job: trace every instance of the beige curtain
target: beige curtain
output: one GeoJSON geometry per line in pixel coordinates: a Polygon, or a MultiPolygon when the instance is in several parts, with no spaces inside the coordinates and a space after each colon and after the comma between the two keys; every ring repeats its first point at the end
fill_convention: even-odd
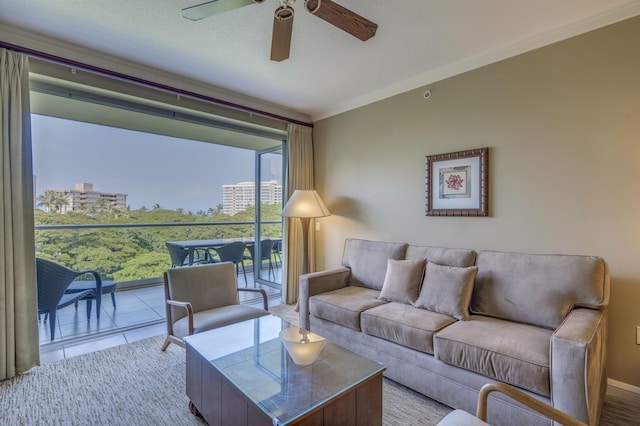
{"type": "MultiPolygon", "coordinates": [[[[287,191],[289,196],[297,189],[314,189],[313,147],[311,127],[294,124],[288,124],[287,151],[287,191]]],[[[299,218],[285,218],[285,251],[284,267],[287,272],[285,281],[283,285],[283,298],[286,304],[298,303],[298,279],[302,269],[302,232],[299,218]]],[[[310,271],[315,271],[314,240],[313,232],[309,232],[309,263],[310,271]]]]}
{"type": "Polygon", "coordinates": [[[32,166],[28,59],[24,55],[0,48],[0,126],[2,173],[2,181],[0,185],[0,199],[2,206],[0,233],[2,238],[0,269],[0,379],[10,378],[39,364],[39,350],[37,316],[37,295],[35,275],[33,191],[33,175],[32,166]]]}

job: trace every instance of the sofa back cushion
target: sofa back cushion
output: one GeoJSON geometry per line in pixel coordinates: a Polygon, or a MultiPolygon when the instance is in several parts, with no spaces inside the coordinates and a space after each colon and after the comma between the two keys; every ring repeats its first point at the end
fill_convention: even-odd
{"type": "Polygon", "coordinates": [[[573,307],[604,308],[609,302],[609,271],[606,262],[599,257],[585,256],[528,254],[483,251],[478,254],[477,263],[478,269],[471,304],[471,312],[553,329],[558,327],[573,307]]]}
{"type": "Polygon", "coordinates": [[[381,290],[384,282],[387,266],[388,259],[401,260],[405,258],[407,243],[395,243],[371,241],[350,238],[345,240],[345,246],[343,254],[343,266],[350,268],[352,272],[351,277],[351,285],[365,287],[377,290],[381,290]]]}
{"type": "Polygon", "coordinates": [[[406,252],[406,259],[409,260],[426,259],[430,262],[442,265],[464,268],[467,267],[474,266],[476,259],[476,251],[468,249],[450,248],[424,246],[408,245],[406,252]]]}

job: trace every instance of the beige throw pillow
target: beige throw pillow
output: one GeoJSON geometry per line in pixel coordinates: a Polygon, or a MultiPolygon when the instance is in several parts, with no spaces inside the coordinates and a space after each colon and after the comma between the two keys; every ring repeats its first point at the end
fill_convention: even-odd
{"type": "Polygon", "coordinates": [[[426,259],[416,260],[400,260],[388,259],[386,274],[381,292],[378,298],[382,300],[411,304],[418,298],[420,285],[423,277],[424,269],[426,263],[426,259]]]}
{"type": "Polygon", "coordinates": [[[463,268],[439,265],[428,261],[425,269],[425,273],[419,297],[414,304],[417,308],[424,308],[439,313],[452,316],[460,320],[469,320],[469,307],[471,299],[475,277],[477,273],[478,268],[475,266],[463,268]]]}

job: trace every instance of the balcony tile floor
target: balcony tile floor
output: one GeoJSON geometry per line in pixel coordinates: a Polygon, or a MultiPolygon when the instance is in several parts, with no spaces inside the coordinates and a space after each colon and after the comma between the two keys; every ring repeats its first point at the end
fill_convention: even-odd
{"type": "MultiPolygon", "coordinates": [[[[50,342],[49,323],[42,316],[39,322],[40,355],[42,363],[50,362],[92,352],[166,333],[164,291],[162,284],[139,288],[116,291],[116,306],[115,309],[109,296],[103,298],[100,319],[95,316],[95,304],[89,322],[86,316],[86,302],[80,302],[76,310],[72,305],[58,311],[55,338],[54,342],[50,342]]],[[[263,288],[267,293],[270,307],[281,303],[280,290],[261,285],[257,288],[263,288]]],[[[261,306],[261,298],[256,299],[254,294],[241,294],[241,303],[255,303],[261,306]]],[[[254,285],[250,274],[248,274],[250,289],[254,285]]],[[[244,283],[242,277],[240,277],[241,287],[244,283]]]]}

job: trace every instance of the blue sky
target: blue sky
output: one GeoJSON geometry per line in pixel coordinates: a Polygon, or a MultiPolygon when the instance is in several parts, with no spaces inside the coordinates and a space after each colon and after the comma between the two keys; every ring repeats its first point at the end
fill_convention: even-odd
{"type": "Polygon", "coordinates": [[[143,206],[150,208],[157,203],[162,207],[170,209],[182,208],[188,211],[206,210],[222,203],[222,185],[254,180],[255,151],[175,138],[54,118],[32,114],[32,134],[34,173],[36,177],[36,195],[40,195],[45,189],[71,189],[79,182],[93,183],[95,191],[128,193],[127,202],[133,210],[143,206]]]}

